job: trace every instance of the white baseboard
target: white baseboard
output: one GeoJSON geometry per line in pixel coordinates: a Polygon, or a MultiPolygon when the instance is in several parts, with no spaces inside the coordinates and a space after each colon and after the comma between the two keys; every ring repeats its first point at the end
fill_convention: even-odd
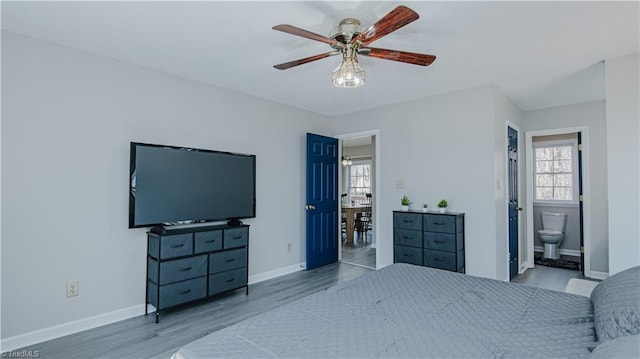
{"type": "MultiPolygon", "coordinates": [[[[0,340],[0,352],[14,351],[21,348],[94,328],[105,325],[124,320],[144,314],[145,306],[142,304],[130,307],[69,322],[7,338],[0,340]]],[[[306,262],[301,263],[263,273],[249,277],[249,284],[253,284],[287,274],[306,269],[306,262]]],[[[156,311],[153,307],[149,306],[151,311],[156,311]]]]}
{"type": "Polygon", "coordinates": [[[141,304],[126,308],[77,320],[30,332],[7,338],[1,340],[0,345],[0,352],[13,351],[28,346],[98,327],[127,319],[144,314],[145,306],[141,304]]]}
{"type": "Polygon", "coordinates": [[[285,267],[262,273],[255,275],[249,277],[248,284],[253,284],[278,277],[284,275],[292,273],[306,269],[306,262],[300,263],[285,267]]]}
{"type": "Polygon", "coordinates": [[[609,275],[610,274],[606,272],[590,271],[590,275],[587,277],[591,278],[601,280],[607,279],[609,275]]]}
{"type": "MultiPolygon", "coordinates": [[[[560,248],[559,250],[558,248],[558,253],[561,255],[573,256],[580,257],[580,251],[578,250],[573,250],[560,248]]],[[[544,252],[544,247],[542,246],[535,246],[534,249],[535,252],[544,252]]]]}

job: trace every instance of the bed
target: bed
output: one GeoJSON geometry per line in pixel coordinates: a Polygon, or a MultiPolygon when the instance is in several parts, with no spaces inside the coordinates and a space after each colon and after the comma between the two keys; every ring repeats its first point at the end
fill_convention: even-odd
{"type": "Polygon", "coordinates": [[[223,358],[471,358],[598,357],[638,357],[640,325],[640,266],[608,278],[595,288],[590,298],[582,296],[407,264],[398,263],[372,272],[243,321],[188,344],[173,355],[172,359],[223,358]]]}

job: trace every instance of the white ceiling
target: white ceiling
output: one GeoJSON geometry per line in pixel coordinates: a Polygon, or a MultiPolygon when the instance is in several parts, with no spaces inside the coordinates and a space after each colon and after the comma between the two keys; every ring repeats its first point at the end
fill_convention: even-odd
{"type": "Polygon", "coordinates": [[[2,1],[2,28],[93,52],[242,93],[327,115],[334,116],[487,84],[496,84],[523,110],[533,109],[604,98],[604,72],[602,60],[639,52],[639,2],[431,2],[310,2],[306,1],[214,2],[13,2],[2,1]],[[420,14],[420,19],[371,44],[376,47],[433,54],[439,57],[431,66],[425,67],[360,56],[360,62],[367,72],[367,85],[356,89],[338,89],[330,85],[330,73],[339,63],[339,57],[332,57],[282,71],[272,68],[276,64],[330,51],[327,44],[271,30],[272,25],[286,23],[325,35],[344,17],[358,17],[366,28],[400,4],[408,6],[420,14]]]}

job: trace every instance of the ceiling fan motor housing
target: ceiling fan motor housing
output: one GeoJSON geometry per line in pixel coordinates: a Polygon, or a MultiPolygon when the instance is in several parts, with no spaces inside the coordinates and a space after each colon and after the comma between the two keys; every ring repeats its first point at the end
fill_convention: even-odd
{"type": "MultiPolygon", "coordinates": [[[[346,45],[350,42],[353,37],[358,35],[362,32],[362,28],[361,23],[358,19],[352,18],[345,18],[339,22],[338,26],[333,29],[330,34],[330,38],[335,40],[346,45]]],[[[341,48],[335,45],[331,45],[334,49],[340,50],[341,48]]]]}

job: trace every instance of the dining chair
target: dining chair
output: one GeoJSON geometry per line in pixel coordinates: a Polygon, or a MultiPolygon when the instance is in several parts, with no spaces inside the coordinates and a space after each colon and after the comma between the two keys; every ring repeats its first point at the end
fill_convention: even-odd
{"type": "MultiPolygon", "coordinates": [[[[347,224],[347,220],[346,213],[342,211],[341,222],[341,229],[342,239],[344,240],[346,239],[347,229],[346,230],[347,224]]],[[[343,205],[347,204],[348,198],[346,192],[345,194],[341,194],[341,204],[343,205]]]]}
{"type": "Polygon", "coordinates": [[[356,219],[356,228],[360,236],[362,234],[363,241],[367,241],[367,231],[372,229],[372,193],[366,193],[364,202],[362,202],[365,206],[364,210],[360,213],[358,215],[356,219]]]}

